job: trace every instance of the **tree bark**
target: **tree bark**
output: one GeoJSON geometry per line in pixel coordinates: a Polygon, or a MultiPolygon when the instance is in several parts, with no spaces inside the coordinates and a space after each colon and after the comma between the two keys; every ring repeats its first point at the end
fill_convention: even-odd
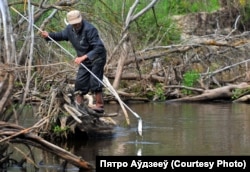
{"type": "MultiPolygon", "coordinates": [[[[10,66],[9,64],[13,63],[15,60],[16,56],[15,41],[12,27],[10,14],[8,8],[8,4],[7,0],[2,0],[0,3],[0,10],[2,18],[0,21],[0,28],[2,24],[4,26],[3,31],[4,32],[0,34],[3,34],[3,38],[4,42],[2,47],[0,47],[1,54],[3,58],[3,63],[7,64],[5,65],[1,65],[1,69],[0,74],[3,77],[1,81],[0,92],[1,97],[0,100],[0,113],[2,113],[9,99],[12,90],[14,85],[14,77],[11,71],[7,71],[10,66]]],[[[0,38],[0,46],[1,44],[2,38],[1,40],[0,38]]]]}

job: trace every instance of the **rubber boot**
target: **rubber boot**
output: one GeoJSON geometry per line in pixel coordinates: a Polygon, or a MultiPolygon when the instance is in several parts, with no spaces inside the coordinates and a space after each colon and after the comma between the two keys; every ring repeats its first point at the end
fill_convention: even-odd
{"type": "Polygon", "coordinates": [[[80,105],[83,103],[83,96],[79,94],[76,94],[75,97],[75,102],[80,105]]]}
{"type": "Polygon", "coordinates": [[[83,114],[87,115],[87,112],[85,108],[84,107],[83,100],[83,96],[80,94],[75,94],[75,106],[77,110],[83,114]]]}
{"type": "Polygon", "coordinates": [[[99,113],[103,113],[104,111],[104,105],[102,92],[98,92],[96,93],[95,94],[95,104],[91,106],[90,107],[90,108],[99,113]]]}

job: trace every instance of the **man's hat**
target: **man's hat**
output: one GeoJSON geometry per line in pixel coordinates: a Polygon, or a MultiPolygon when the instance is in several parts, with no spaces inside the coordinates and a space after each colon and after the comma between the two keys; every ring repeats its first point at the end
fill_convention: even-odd
{"type": "Polygon", "coordinates": [[[81,11],[75,10],[68,12],[67,15],[67,19],[68,23],[72,25],[75,24],[80,23],[82,20],[82,16],[80,12],[81,11]]]}

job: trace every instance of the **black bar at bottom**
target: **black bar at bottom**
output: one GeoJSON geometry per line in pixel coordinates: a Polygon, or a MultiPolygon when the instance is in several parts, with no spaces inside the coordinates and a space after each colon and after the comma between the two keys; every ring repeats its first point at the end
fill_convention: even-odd
{"type": "Polygon", "coordinates": [[[128,172],[137,171],[153,171],[157,172],[166,171],[171,171],[175,172],[191,170],[194,171],[202,171],[203,172],[208,171],[210,172],[226,170],[233,170],[238,172],[245,171],[249,171],[250,156],[96,156],[96,172],[100,172],[105,170],[110,172],[115,171],[124,171],[128,172]]]}

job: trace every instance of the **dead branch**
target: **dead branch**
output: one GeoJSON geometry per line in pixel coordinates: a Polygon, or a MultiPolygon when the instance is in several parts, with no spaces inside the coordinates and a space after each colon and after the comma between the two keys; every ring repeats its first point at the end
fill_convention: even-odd
{"type": "Polygon", "coordinates": [[[0,138],[5,138],[1,140],[0,141],[1,142],[6,141],[8,138],[9,142],[11,142],[16,143],[14,142],[23,143],[28,143],[35,146],[39,148],[43,148],[43,149],[52,153],[80,168],[88,170],[92,169],[95,167],[93,165],[89,163],[82,159],[82,157],[78,157],[71,153],[47,141],[31,132],[29,131],[35,128],[40,127],[38,126],[34,126],[26,129],[17,125],[4,122],[0,121],[0,129],[1,133],[0,138]]]}

